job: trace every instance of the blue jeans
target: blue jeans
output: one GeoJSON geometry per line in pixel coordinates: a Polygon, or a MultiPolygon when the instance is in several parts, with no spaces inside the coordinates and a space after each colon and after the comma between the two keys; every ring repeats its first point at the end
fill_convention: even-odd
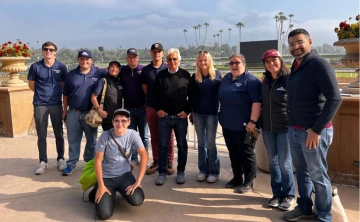
{"type": "MultiPolygon", "coordinates": [[[[149,141],[148,132],[148,126],[146,118],[146,106],[139,108],[130,108],[126,109],[130,112],[130,124],[128,128],[131,129],[138,131],[146,150],[148,151],[148,139],[149,141]]],[[[138,152],[136,149],[132,154],[131,160],[138,160],[138,152]]]]}
{"type": "Polygon", "coordinates": [[[294,178],[291,163],[290,144],[289,146],[288,134],[287,132],[279,133],[275,133],[268,131],[262,131],[264,143],[267,150],[268,155],[270,172],[271,176],[271,184],[273,195],[274,197],[295,196],[295,189],[294,178]]]}
{"type": "Polygon", "coordinates": [[[187,160],[188,147],[186,137],[187,134],[188,120],[187,118],[181,118],[176,115],[166,115],[165,117],[159,118],[158,122],[159,134],[159,143],[158,147],[159,151],[159,162],[158,173],[167,173],[168,163],[168,152],[171,134],[173,129],[175,134],[177,144],[178,154],[178,161],[177,172],[184,172],[187,160]]]}
{"type": "Polygon", "coordinates": [[[290,126],[288,130],[291,153],[293,164],[296,169],[296,174],[298,186],[298,191],[300,196],[297,200],[298,206],[303,213],[307,213],[312,212],[312,207],[313,203],[311,197],[313,184],[315,189],[315,203],[318,214],[317,216],[317,220],[322,221],[331,221],[332,217],[331,213],[332,199],[332,189],[329,177],[327,173],[327,167],[326,156],[333,137],[333,127],[326,128],[322,131],[318,147],[315,149],[307,149],[306,144],[307,132],[303,129],[294,129],[290,126]]]}
{"type": "Polygon", "coordinates": [[[87,112],[83,112],[75,111],[69,108],[66,119],[67,134],[69,146],[69,158],[67,162],[67,167],[75,168],[76,164],[79,160],[80,152],[80,147],[83,134],[85,132],[86,141],[85,150],[83,156],[84,161],[87,162],[94,158],[95,154],[95,149],[97,134],[97,128],[92,127],[86,123],[84,118],[87,112]]]}
{"type": "Polygon", "coordinates": [[[198,143],[198,166],[200,173],[215,176],[219,176],[220,172],[220,162],[216,145],[216,138],[217,128],[218,124],[217,115],[204,115],[196,113],[193,113],[194,122],[195,130],[197,135],[198,143]]]}

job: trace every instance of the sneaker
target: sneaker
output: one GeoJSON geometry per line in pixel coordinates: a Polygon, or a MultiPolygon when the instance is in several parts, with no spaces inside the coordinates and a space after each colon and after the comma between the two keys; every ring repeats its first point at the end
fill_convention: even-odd
{"type": "Polygon", "coordinates": [[[167,174],[167,175],[171,175],[176,171],[173,169],[173,165],[169,163],[168,165],[167,174]]]}
{"type": "Polygon", "coordinates": [[[277,208],[281,202],[281,201],[280,197],[275,197],[275,196],[271,199],[270,200],[268,203],[268,206],[275,208],[277,208]]]}
{"type": "Polygon", "coordinates": [[[69,166],[67,166],[63,171],[63,176],[67,176],[72,174],[72,173],[75,168],[73,168],[69,166]]]}
{"type": "Polygon", "coordinates": [[[146,170],[146,175],[151,175],[155,173],[157,171],[158,167],[158,162],[154,161],[146,170]]]}
{"type": "Polygon", "coordinates": [[[134,165],[132,166],[137,165],[139,164],[139,163],[138,159],[132,158],[131,159],[131,165],[134,165]]]}
{"type": "Polygon", "coordinates": [[[237,189],[237,192],[242,193],[246,193],[251,190],[253,186],[252,182],[244,182],[244,184],[237,189]]]}
{"type": "Polygon", "coordinates": [[[313,212],[305,213],[302,212],[298,206],[291,211],[287,211],[289,212],[284,213],[284,219],[288,221],[297,221],[303,218],[306,219],[313,219],[314,217],[314,216],[313,212]]]}
{"type": "Polygon", "coordinates": [[[218,176],[211,175],[207,178],[207,182],[209,183],[213,183],[217,181],[218,180],[218,176]]]}
{"type": "Polygon", "coordinates": [[[203,173],[199,173],[197,179],[199,182],[202,182],[206,180],[207,176],[207,175],[203,173]]]}
{"type": "Polygon", "coordinates": [[[38,169],[37,167],[35,174],[37,175],[39,175],[43,174],[48,166],[48,164],[43,161],[42,160],[39,164],[38,169]]]}
{"type": "Polygon", "coordinates": [[[234,178],[225,184],[225,188],[234,188],[238,186],[240,186],[244,183],[242,181],[238,182],[240,181],[235,180],[235,178],[234,178]]]}
{"type": "Polygon", "coordinates": [[[292,205],[294,201],[292,200],[295,199],[291,196],[287,196],[285,197],[284,197],[278,207],[280,209],[286,211],[288,211],[292,205]]]}
{"type": "Polygon", "coordinates": [[[63,171],[67,166],[66,161],[63,159],[59,159],[57,162],[58,169],[59,171],[63,171]]]}
{"type": "Polygon", "coordinates": [[[179,184],[184,184],[185,182],[185,173],[183,172],[178,172],[177,174],[176,183],[179,184]]]}
{"type": "Polygon", "coordinates": [[[160,173],[156,180],[155,179],[155,184],[158,185],[163,185],[165,181],[166,177],[166,174],[164,173],[160,173]]]}

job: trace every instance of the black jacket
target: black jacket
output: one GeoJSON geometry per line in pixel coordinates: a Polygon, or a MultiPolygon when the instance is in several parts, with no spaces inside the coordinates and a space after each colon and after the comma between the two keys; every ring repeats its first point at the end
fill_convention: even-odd
{"type": "Polygon", "coordinates": [[[172,74],[168,72],[168,69],[164,69],[157,74],[154,85],[154,107],[156,111],[162,110],[171,115],[176,115],[183,111],[189,114],[191,111],[191,102],[189,101],[190,97],[191,89],[190,85],[191,81],[191,77],[189,72],[183,69],[179,68],[178,71],[172,74]]]}
{"type": "Polygon", "coordinates": [[[261,128],[266,131],[278,133],[281,132],[287,132],[289,123],[288,124],[287,105],[287,99],[286,84],[288,76],[289,75],[280,73],[276,80],[272,79],[271,74],[266,71],[265,77],[262,83],[262,106],[260,124],[261,128]]]}
{"type": "Polygon", "coordinates": [[[290,126],[301,126],[307,128],[311,128],[315,133],[320,134],[323,129],[331,122],[341,104],[342,99],[336,78],[335,72],[332,66],[315,51],[314,50],[304,56],[302,61],[296,70],[294,71],[294,66],[292,66],[291,71],[292,71],[288,79],[287,87],[288,97],[288,103],[287,101],[289,122],[290,126]]]}
{"type": "MultiPolygon", "coordinates": [[[[122,106],[123,94],[123,87],[120,81],[120,77],[115,77],[108,74],[105,78],[107,81],[107,87],[103,106],[103,110],[107,112],[108,114],[107,118],[103,119],[103,122],[109,123],[113,122],[112,121],[113,114],[115,110],[124,107],[122,106]]],[[[100,104],[103,88],[97,99],[99,103],[100,104]]]]}

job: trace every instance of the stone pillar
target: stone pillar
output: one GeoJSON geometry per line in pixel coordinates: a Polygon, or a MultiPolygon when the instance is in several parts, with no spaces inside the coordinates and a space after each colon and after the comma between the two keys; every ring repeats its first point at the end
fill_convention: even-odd
{"type": "Polygon", "coordinates": [[[332,182],[336,183],[359,186],[359,167],[357,164],[359,160],[359,105],[360,97],[343,97],[343,102],[333,120],[334,134],[333,141],[329,149],[327,157],[328,167],[328,172],[332,182]]]}
{"type": "Polygon", "coordinates": [[[33,119],[33,107],[32,103],[33,99],[33,93],[28,86],[20,86],[18,87],[0,87],[0,135],[4,136],[13,137],[24,135],[33,130],[34,130],[35,126],[33,119]]]}

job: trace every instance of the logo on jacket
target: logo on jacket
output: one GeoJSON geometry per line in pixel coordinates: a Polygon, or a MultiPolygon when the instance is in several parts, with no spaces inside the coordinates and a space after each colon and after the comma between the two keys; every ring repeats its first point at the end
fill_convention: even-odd
{"type": "Polygon", "coordinates": [[[141,70],[138,70],[137,72],[140,76],[141,74],[141,70]]]}
{"type": "Polygon", "coordinates": [[[91,78],[95,81],[97,81],[99,79],[97,78],[91,78]]]}
{"type": "Polygon", "coordinates": [[[54,72],[58,74],[59,72],[60,74],[60,70],[58,70],[54,69],[54,72]]]}
{"type": "Polygon", "coordinates": [[[239,87],[243,84],[238,82],[234,84],[237,85],[235,86],[239,87]]]}
{"type": "Polygon", "coordinates": [[[278,88],[275,90],[280,91],[287,91],[282,87],[278,88]]]}
{"type": "Polygon", "coordinates": [[[120,90],[123,89],[123,86],[118,86],[119,91],[120,90]]]}

